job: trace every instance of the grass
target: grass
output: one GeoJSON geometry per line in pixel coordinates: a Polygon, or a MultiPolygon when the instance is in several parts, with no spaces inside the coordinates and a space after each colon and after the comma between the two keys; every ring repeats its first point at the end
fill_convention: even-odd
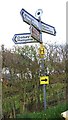
{"type": "Polygon", "coordinates": [[[63,104],[60,104],[56,106],[49,108],[45,111],[37,112],[29,113],[19,114],[18,113],[17,118],[30,119],[34,120],[32,119],[36,120],[40,120],[38,119],[45,120],[54,120],[52,119],[57,120],[63,120],[62,115],[61,117],[61,113],[67,110],[68,109],[68,105],[65,103],[61,103],[63,104]]]}

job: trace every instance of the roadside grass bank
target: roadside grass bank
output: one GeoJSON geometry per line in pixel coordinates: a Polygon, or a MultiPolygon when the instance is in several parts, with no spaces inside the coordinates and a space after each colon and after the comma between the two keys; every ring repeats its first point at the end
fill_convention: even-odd
{"type": "Polygon", "coordinates": [[[31,113],[27,112],[22,114],[18,114],[17,113],[16,118],[21,118],[25,120],[25,119],[29,119],[30,120],[30,119],[34,120],[32,119],[37,120],[63,120],[62,115],[61,117],[61,113],[67,110],[68,110],[68,103],[61,103],[57,105],[49,108],[47,109],[46,110],[46,111],[37,112],[33,112],[31,113]]]}

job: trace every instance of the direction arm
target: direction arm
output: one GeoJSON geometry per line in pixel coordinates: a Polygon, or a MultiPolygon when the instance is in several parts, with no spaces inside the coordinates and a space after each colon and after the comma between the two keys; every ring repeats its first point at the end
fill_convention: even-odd
{"type": "Polygon", "coordinates": [[[56,32],[55,27],[52,26],[43,22],[41,22],[42,26],[42,32],[43,32],[56,36],[56,32]]]}

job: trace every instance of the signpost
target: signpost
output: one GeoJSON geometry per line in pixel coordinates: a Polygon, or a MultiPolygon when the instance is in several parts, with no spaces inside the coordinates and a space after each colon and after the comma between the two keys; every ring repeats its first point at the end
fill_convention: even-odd
{"type": "Polygon", "coordinates": [[[25,10],[23,8],[20,12],[21,15],[23,19],[23,21],[30,25],[31,24],[39,30],[41,30],[41,32],[44,32],[55,36],[56,34],[56,32],[55,27],[52,26],[45,23],[41,21],[40,20],[40,25],[39,23],[39,19],[37,19],[32,15],[25,10]],[[40,27],[41,25],[41,29],[40,27]]]}
{"type": "Polygon", "coordinates": [[[50,77],[46,76],[45,72],[44,59],[45,55],[44,57],[45,53],[45,49],[43,45],[42,36],[42,32],[47,33],[51,35],[56,36],[56,32],[55,27],[52,26],[45,23],[41,21],[41,16],[43,12],[41,9],[38,9],[36,12],[36,17],[39,19],[37,19],[32,15],[29,13],[24,9],[23,8],[20,12],[21,15],[24,22],[26,22],[29,26],[30,24],[30,33],[16,34],[14,36],[12,40],[13,40],[15,44],[19,44],[34,43],[38,43],[39,41],[40,45],[39,52],[41,63],[40,62],[41,70],[41,75],[44,75],[40,77],[40,84],[43,85],[43,89],[44,103],[44,110],[46,110],[46,85],[49,84],[49,78],[50,77]]]}
{"type": "Polygon", "coordinates": [[[24,33],[22,34],[15,34],[12,40],[13,40],[15,44],[21,44],[32,43],[36,43],[38,42],[31,37],[31,33],[24,33]]]}

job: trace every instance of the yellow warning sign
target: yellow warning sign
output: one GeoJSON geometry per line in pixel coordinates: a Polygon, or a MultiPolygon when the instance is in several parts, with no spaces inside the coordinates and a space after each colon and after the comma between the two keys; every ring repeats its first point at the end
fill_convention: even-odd
{"type": "Polygon", "coordinates": [[[41,76],[40,79],[40,85],[47,84],[49,84],[49,76],[41,76]]]}
{"type": "Polygon", "coordinates": [[[43,58],[45,54],[45,48],[42,43],[41,45],[40,43],[39,54],[40,58],[43,58]]]}
{"type": "Polygon", "coordinates": [[[44,55],[45,53],[45,48],[42,43],[41,45],[40,43],[39,53],[40,55],[44,55]]]}

